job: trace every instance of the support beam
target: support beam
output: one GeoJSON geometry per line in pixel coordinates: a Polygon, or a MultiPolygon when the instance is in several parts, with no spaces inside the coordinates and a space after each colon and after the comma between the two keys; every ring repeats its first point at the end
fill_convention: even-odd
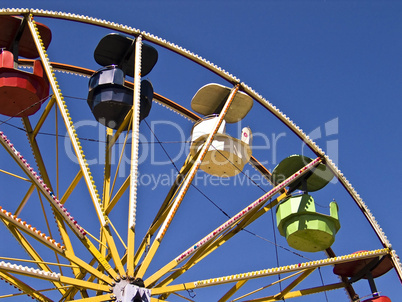
{"type": "Polygon", "coordinates": [[[43,124],[50,112],[54,105],[56,100],[54,96],[52,96],[47,105],[46,106],[46,107],[38,121],[35,127],[32,132],[32,137],[35,138],[39,132],[43,124]]]}
{"type": "Polygon", "coordinates": [[[65,203],[77,185],[81,179],[83,174],[82,175],[82,170],[79,170],[78,172],[69,186],[66,190],[63,196],[61,197],[60,202],[61,204],[65,204],[65,203]]]}
{"type": "Polygon", "coordinates": [[[304,271],[298,278],[297,278],[292,282],[285,288],[279,293],[276,296],[275,294],[275,299],[278,300],[282,300],[285,296],[287,294],[294,288],[299,284],[312,273],[315,269],[315,268],[304,271]]]}
{"type": "MultiPolygon", "coordinates": [[[[314,294],[327,291],[343,288],[345,284],[341,282],[338,283],[310,288],[296,291],[290,292],[285,295],[284,295],[283,299],[287,300],[288,299],[295,298],[308,295],[314,294]]],[[[283,300],[281,299],[277,300],[276,296],[268,296],[270,297],[265,297],[257,299],[249,300],[249,302],[273,302],[283,300]]]]}
{"type": "Polygon", "coordinates": [[[135,265],[137,265],[142,257],[146,249],[146,247],[150,245],[151,238],[164,221],[169,212],[172,205],[173,200],[172,200],[177,191],[180,187],[188,172],[191,168],[194,162],[192,157],[189,154],[184,164],[176,178],[175,181],[169,191],[162,204],[151,225],[148,230],[135,254],[134,261],[135,265]]]}
{"type": "MultiPolygon", "coordinates": [[[[51,269],[45,264],[43,260],[37,252],[31,245],[22,233],[11,223],[5,220],[2,220],[2,221],[8,229],[10,232],[20,244],[30,257],[33,261],[35,261],[40,269],[47,272],[51,272],[51,269]]],[[[61,294],[65,294],[65,288],[64,290],[63,285],[58,282],[53,281],[53,285],[58,289],[61,294]]]]}
{"type": "Polygon", "coordinates": [[[131,140],[131,148],[130,179],[128,223],[127,256],[127,275],[130,277],[134,277],[135,263],[134,265],[135,245],[135,234],[136,218],[137,196],[138,166],[139,138],[140,112],[141,65],[142,49],[142,38],[140,34],[135,40],[134,76],[133,106],[131,140]]]}
{"type": "MultiPolygon", "coordinates": [[[[0,271],[0,278],[12,286],[14,286],[33,299],[37,301],[44,302],[51,302],[54,301],[50,299],[33,288],[23,282],[16,277],[4,271],[0,271]]],[[[7,298],[4,296],[0,296],[0,300],[2,298],[7,298]]]]}
{"type": "MultiPolygon", "coordinates": [[[[284,190],[290,184],[297,180],[316,166],[321,163],[321,158],[318,157],[299,170],[265,194],[245,208],[232,217],[223,224],[210,233],[202,239],[193,245],[180,255],[159,270],[151,276],[145,280],[145,285],[148,286],[153,283],[190,256],[197,252],[199,248],[215,239],[247,216],[267,202],[270,199],[278,193],[284,190]]],[[[149,256],[150,250],[148,254],[149,256]]]]}
{"type": "Polygon", "coordinates": [[[142,278],[144,275],[164,236],[182,201],[185,195],[203,160],[213,141],[214,137],[222,123],[227,112],[235,96],[239,89],[239,85],[236,85],[232,90],[227,99],[225,103],[211,132],[202,147],[200,152],[183,183],[183,184],[175,199],[169,212],[149,250],[137,274],[137,277],[142,278]]]}
{"type": "MultiPolygon", "coordinates": [[[[82,149],[76,132],[65,102],[60,89],[51,65],[40,37],[39,33],[32,15],[26,16],[28,25],[40,58],[51,87],[66,128],[69,137],[77,158],[81,170],[88,189],[89,194],[93,203],[94,208],[99,220],[101,226],[104,227],[107,225],[107,216],[105,216],[101,205],[101,201],[87,162],[82,149]]],[[[74,225],[72,228],[87,248],[92,245],[85,236],[85,232],[79,229],[74,225]]],[[[112,237],[108,235],[108,246],[112,248],[116,248],[112,237]]],[[[100,263],[106,265],[105,260],[99,252],[95,254],[99,258],[100,263]]],[[[115,264],[119,264],[120,259],[113,258],[115,264]]],[[[116,273],[109,269],[110,274],[115,277],[116,273]]],[[[104,268],[107,270],[108,266],[104,268]]],[[[90,251],[94,251],[92,248],[90,251]]]]}
{"type": "Polygon", "coordinates": [[[23,208],[26,204],[32,194],[35,189],[35,186],[32,184],[29,188],[23,199],[14,214],[14,215],[19,216],[23,208]]]}
{"type": "MultiPolygon", "coordinates": [[[[278,275],[279,274],[292,273],[306,270],[315,269],[319,267],[330,266],[340,263],[345,263],[355,261],[358,259],[371,259],[378,256],[390,254],[389,249],[380,249],[378,250],[368,251],[325,259],[312,261],[290,265],[266,269],[233,275],[214,278],[185,283],[163,287],[152,288],[152,295],[161,295],[178,291],[215,286],[221,284],[234,283],[243,280],[248,280],[265,277],[278,275]]],[[[341,282],[336,284],[336,288],[345,287],[345,283],[341,282]]],[[[285,299],[289,296],[294,294],[290,293],[284,296],[285,299]]],[[[325,287],[318,287],[318,289],[326,288],[325,287]]]]}

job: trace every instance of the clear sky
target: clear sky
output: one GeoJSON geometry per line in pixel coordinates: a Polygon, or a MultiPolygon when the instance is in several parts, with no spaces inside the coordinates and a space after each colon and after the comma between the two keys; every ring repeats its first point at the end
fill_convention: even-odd
{"type": "MultiPolygon", "coordinates": [[[[1,0],[2,7],[27,8],[40,8],[86,15],[130,26],[151,33],[181,46],[207,59],[240,79],[276,106],[313,138],[330,155],[373,213],[398,254],[402,254],[402,243],[400,239],[402,206],[399,191],[392,191],[400,186],[402,165],[400,157],[402,127],[400,121],[402,90],[402,2],[398,1],[194,1],[103,1],[41,1],[1,0]]],[[[340,255],[351,253],[357,250],[382,248],[379,242],[351,199],[339,184],[331,184],[317,194],[318,212],[328,212],[327,205],[333,199],[337,200],[340,210],[341,226],[333,250],[340,255]]],[[[241,126],[250,126],[255,134],[253,154],[271,170],[285,157],[302,151],[301,142],[294,138],[290,131],[256,104],[241,126]]],[[[196,90],[212,79],[223,82],[186,62],[161,50],[159,61],[149,76],[157,92],[187,107],[196,90]]],[[[63,26],[53,20],[40,19],[53,30],[53,40],[49,50],[50,59],[94,69],[99,69],[92,55],[96,43],[107,32],[80,24],[63,26]]],[[[275,245],[244,233],[238,245],[225,248],[222,255],[201,268],[200,276],[194,273],[194,278],[206,278],[208,271],[215,277],[231,274],[229,266],[232,261],[241,272],[266,268],[277,265],[275,245]],[[242,244],[251,249],[258,249],[258,253],[247,255],[247,249],[239,248],[242,244]],[[226,259],[233,259],[219,269],[217,263],[226,259]]],[[[175,256],[226,219],[220,210],[194,190],[183,207],[191,213],[181,219],[209,226],[200,233],[178,226],[171,230],[170,241],[165,248],[178,247],[169,255],[175,256]],[[205,206],[205,217],[198,217],[201,205],[205,206]],[[174,238],[182,238],[183,244],[176,242],[174,238]]],[[[223,184],[225,191],[210,183],[204,186],[200,177],[200,189],[222,209],[231,215],[263,194],[259,187],[249,184],[232,191],[223,184]]],[[[183,131],[175,129],[169,131],[151,122],[182,119],[174,113],[166,113],[155,103],[147,122],[160,131],[157,135],[161,141],[187,141],[192,125],[188,122],[177,121],[183,131]]],[[[377,280],[378,290],[397,302],[402,294],[401,285],[394,271],[377,280]]],[[[171,164],[158,165],[158,161],[166,161],[166,155],[160,149],[153,166],[148,157],[140,167],[140,175],[168,175],[173,169],[171,164]]],[[[63,95],[86,100],[85,79],[73,79],[69,82],[61,79],[63,95]]],[[[155,198],[160,203],[167,188],[151,190],[156,183],[144,177],[139,189],[139,201],[155,198]]],[[[273,242],[271,214],[267,214],[263,222],[250,227],[251,231],[273,242]]],[[[339,301],[347,300],[342,290],[323,295],[309,296],[295,301],[339,301]]],[[[74,122],[90,121],[91,115],[81,116],[79,111],[89,110],[86,102],[81,100],[79,107],[71,103],[74,122]]],[[[279,247],[279,264],[284,265],[305,261],[279,247]]],[[[181,154],[181,148],[167,143],[166,147],[172,157],[178,156],[176,163],[180,168],[187,154],[181,154]]],[[[92,138],[98,138],[97,127],[82,127],[82,135],[92,138]]],[[[360,281],[357,290],[362,297],[370,293],[366,281],[360,281]]],[[[145,139],[153,140],[152,136],[143,122],[142,129],[145,139]]],[[[286,242],[276,230],[277,245],[286,246],[286,242]]],[[[239,136],[238,129],[232,124],[227,131],[234,136],[239,136]]],[[[144,144],[140,152],[152,152],[152,144],[144,144]]],[[[211,301],[199,292],[194,301],[211,301]]],[[[83,147],[101,152],[102,147],[87,144],[83,147]]],[[[141,216],[146,216],[152,210],[140,206],[141,216]]],[[[0,294],[7,294],[8,287],[0,282],[0,294]]],[[[324,278],[325,283],[338,282],[330,277],[328,271],[324,278]]],[[[325,256],[306,253],[306,258],[315,259],[325,256]]],[[[12,127],[1,125],[0,130],[13,132],[12,127]]],[[[14,118],[10,123],[20,126],[20,122],[14,118]]],[[[270,190],[268,185],[260,184],[265,191],[270,190]]],[[[88,220],[81,223],[84,227],[92,222],[88,220]]],[[[247,166],[250,175],[255,172],[247,166]]],[[[276,290],[265,295],[275,294],[276,290]]],[[[15,298],[9,301],[22,301],[15,298]]]]}

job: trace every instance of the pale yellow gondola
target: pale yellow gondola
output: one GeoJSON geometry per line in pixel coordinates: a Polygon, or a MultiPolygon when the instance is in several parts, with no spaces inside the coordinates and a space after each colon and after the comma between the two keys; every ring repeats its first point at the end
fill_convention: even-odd
{"type": "MultiPolygon", "coordinates": [[[[241,138],[238,139],[226,134],[226,123],[235,123],[240,121],[245,117],[252,107],[253,101],[251,97],[242,92],[238,92],[235,96],[216,134],[212,143],[205,156],[200,168],[207,173],[215,176],[224,177],[230,177],[239,174],[250,159],[252,152],[251,148],[252,136],[251,129],[247,127],[242,129],[241,138]]],[[[190,153],[194,157],[201,148],[214,128],[218,120],[218,115],[230,93],[231,89],[227,87],[217,84],[208,84],[199,89],[193,98],[191,104],[193,110],[206,116],[195,123],[192,130],[191,137],[191,144],[190,153]]]]}
{"type": "MultiPolygon", "coordinates": [[[[223,106],[231,91],[231,88],[215,83],[210,83],[200,88],[194,96],[191,102],[191,108],[196,112],[202,115],[207,116],[213,114],[219,114],[223,106]]],[[[248,95],[243,92],[238,92],[235,97],[225,116],[225,121],[228,123],[236,123],[243,119],[251,109],[253,105],[253,99],[248,95]]]]}

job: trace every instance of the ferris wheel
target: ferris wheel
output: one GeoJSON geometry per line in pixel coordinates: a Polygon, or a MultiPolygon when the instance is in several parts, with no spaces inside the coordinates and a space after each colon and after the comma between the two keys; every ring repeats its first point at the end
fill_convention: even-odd
{"type": "Polygon", "coordinates": [[[336,165],[314,141],[277,108],[239,79],[188,50],[148,33],[124,25],[75,14],[30,9],[1,9],[0,14],[0,159],[1,200],[0,298],[15,302],[28,295],[38,301],[275,301],[283,300],[310,301],[316,295],[323,302],[333,293],[346,292],[336,301],[391,301],[376,284],[382,278],[391,275],[398,283],[402,281],[402,270],[399,258],[369,209],[336,165]],[[252,142],[273,130],[271,125],[286,128],[304,148],[288,148],[271,170],[252,142]],[[84,45],[55,28],[73,28],[91,33],[84,45]],[[341,220],[344,211],[355,211],[357,226],[341,220]],[[189,98],[180,88],[187,85],[192,94],[189,98]],[[367,238],[359,238],[361,228],[368,232],[367,238]],[[68,55],[79,52],[79,63],[68,55]],[[352,242],[349,233],[358,238],[352,242]]]}

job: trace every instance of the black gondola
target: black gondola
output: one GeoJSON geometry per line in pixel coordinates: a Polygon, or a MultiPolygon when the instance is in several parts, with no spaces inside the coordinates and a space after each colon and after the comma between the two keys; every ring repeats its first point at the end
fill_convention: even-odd
{"type": "MultiPolygon", "coordinates": [[[[109,34],[101,40],[95,50],[94,55],[96,61],[104,67],[93,74],[89,82],[89,92],[87,101],[89,106],[97,121],[106,126],[113,129],[118,129],[133,104],[133,90],[125,85],[125,76],[134,77],[135,40],[120,34],[109,34]]],[[[148,116],[152,105],[153,93],[153,86],[149,80],[142,80],[140,92],[140,121],[148,116]]],[[[141,72],[142,76],[147,75],[152,69],[156,63],[158,57],[158,53],[153,47],[143,43],[142,47],[141,72]]]]}

